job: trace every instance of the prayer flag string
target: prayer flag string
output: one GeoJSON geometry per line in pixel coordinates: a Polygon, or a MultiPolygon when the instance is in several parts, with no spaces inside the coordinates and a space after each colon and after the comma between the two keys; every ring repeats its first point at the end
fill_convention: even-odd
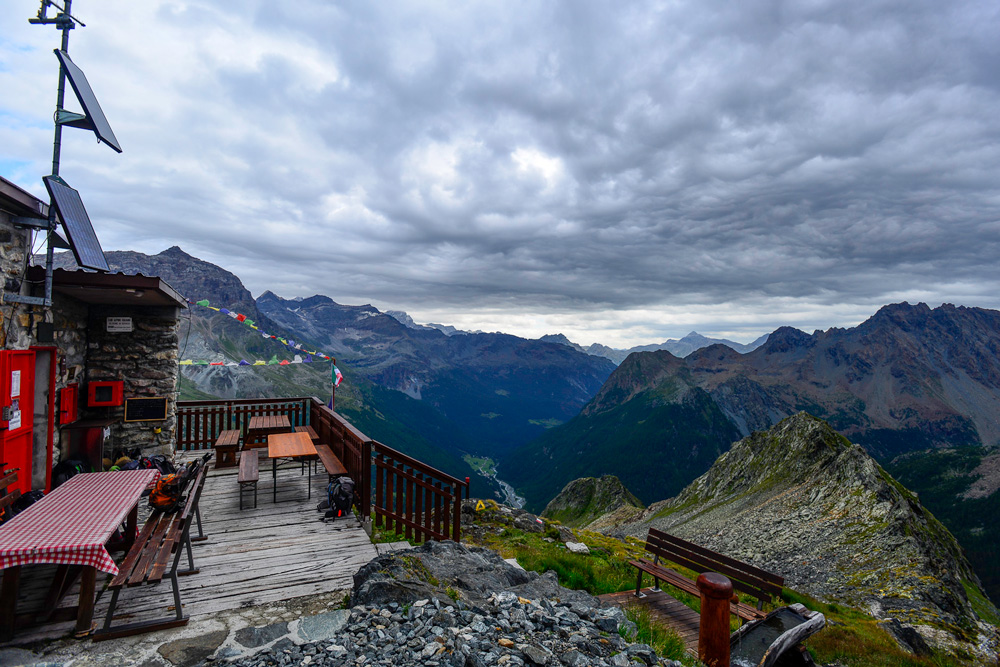
{"type": "MultiPolygon", "coordinates": [[[[248,361],[243,359],[238,362],[229,362],[187,359],[180,361],[178,365],[193,366],[243,366],[286,365],[327,361],[334,362],[333,358],[319,351],[313,351],[303,348],[302,344],[295,341],[267,333],[259,328],[254,321],[242,314],[225,308],[211,306],[207,299],[196,301],[187,299],[187,303],[204,307],[228,316],[260,333],[263,338],[277,341],[292,351],[297,352],[291,360],[278,360],[276,354],[268,361],[260,360],[248,361]]],[[[339,385],[343,378],[341,372],[334,363],[332,370],[332,379],[335,387],[339,385]]]]}

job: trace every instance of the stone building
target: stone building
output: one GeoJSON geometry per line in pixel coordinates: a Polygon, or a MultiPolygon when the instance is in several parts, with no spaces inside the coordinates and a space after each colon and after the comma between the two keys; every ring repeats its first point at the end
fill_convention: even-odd
{"type": "Polygon", "coordinates": [[[175,436],[180,308],[186,308],[186,301],[159,277],[60,270],[53,271],[51,307],[17,302],[11,295],[44,297],[45,271],[43,266],[29,266],[32,236],[46,233],[31,226],[48,215],[48,205],[0,177],[0,268],[3,272],[4,288],[0,311],[4,354],[0,366],[0,405],[5,409],[0,425],[0,463],[32,472],[19,474],[22,492],[32,489],[48,490],[51,486],[51,469],[61,460],[72,458],[97,471],[122,454],[138,450],[144,455],[172,452],[175,436]]]}

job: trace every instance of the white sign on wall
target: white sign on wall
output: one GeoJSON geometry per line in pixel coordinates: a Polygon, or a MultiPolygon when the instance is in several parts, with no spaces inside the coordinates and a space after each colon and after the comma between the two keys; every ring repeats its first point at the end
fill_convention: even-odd
{"type": "Polygon", "coordinates": [[[131,317],[108,317],[106,324],[106,331],[110,333],[128,333],[133,331],[133,322],[131,317]]]}
{"type": "Polygon", "coordinates": [[[10,393],[10,397],[13,398],[19,397],[20,393],[21,377],[21,370],[16,370],[11,372],[10,393]]]}

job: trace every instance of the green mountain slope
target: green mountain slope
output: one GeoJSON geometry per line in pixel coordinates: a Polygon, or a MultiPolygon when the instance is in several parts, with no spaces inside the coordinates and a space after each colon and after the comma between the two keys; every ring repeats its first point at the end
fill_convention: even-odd
{"type": "Polygon", "coordinates": [[[593,410],[593,404],[565,425],[554,428],[502,461],[498,474],[525,496],[529,510],[540,511],[570,481],[584,477],[617,476],[626,487],[647,504],[677,492],[704,470],[741,435],[704,391],[696,388],[679,390],[661,386],[657,390],[640,393],[610,408],[593,410]]]}
{"type": "Polygon", "coordinates": [[[944,523],[960,542],[989,595],[994,599],[1000,598],[1000,520],[1000,493],[997,489],[997,476],[1000,471],[1000,453],[982,448],[963,448],[912,453],[891,462],[886,468],[901,482],[920,496],[921,503],[932,511],[944,523]]]}

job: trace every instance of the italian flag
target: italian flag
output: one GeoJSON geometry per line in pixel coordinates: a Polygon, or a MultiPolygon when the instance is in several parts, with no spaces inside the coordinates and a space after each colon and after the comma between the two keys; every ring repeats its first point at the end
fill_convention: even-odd
{"type": "Polygon", "coordinates": [[[340,370],[333,364],[332,373],[332,381],[335,388],[339,386],[343,379],[343,376],[340,370]]]}

